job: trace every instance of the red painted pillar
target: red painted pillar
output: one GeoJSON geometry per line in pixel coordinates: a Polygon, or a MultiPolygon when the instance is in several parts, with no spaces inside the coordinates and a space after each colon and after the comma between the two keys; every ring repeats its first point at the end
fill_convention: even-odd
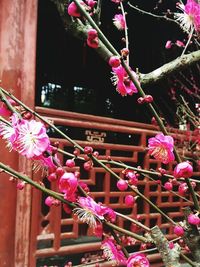
{"type": "MultiPolygon", "coordinates": [[[[13,93],[13,94],[34,109],[35,75],[36,41],[37,15],[37,0],[0,0],[0,74],[1,86],[13,93]]],[[[24,267],[28,266],[29,241],[30,225],[31,191],[30,187],[26,187],[24,191],[17,192],[15,186],[8,181],[9,176],[5,174],[0,174],[0,194],[1,198],[0,205],[0,259],[1,267],[5,266],[14,267],[22,266],[24,267]]],[[[31,171],[30,164],[13,152],[10,153],[5,147],[5,143],[0,139],[0,160],[9,165],[17,170],[22,171],[30,175],[31,171]]]]}

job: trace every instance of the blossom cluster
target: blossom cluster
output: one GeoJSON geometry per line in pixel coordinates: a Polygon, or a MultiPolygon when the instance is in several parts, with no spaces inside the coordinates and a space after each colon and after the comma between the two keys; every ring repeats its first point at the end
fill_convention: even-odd
{"type": "MultiPolygon", "coordinates": [[[[71,171],[66,171],[61,165],[56,152],[56,147],[52,146],[44,124],[25,114],[21,116],[20,112],[13,113],[2,101],[0,108],[0,115],[5,116],[9,116],[9,121],[0,121],[0,136],[5,139],[8,147],[29,159],[39,163],[48,170],[48,174],[47,178],[49,182],[56,182],[59,194],[66,202],[63,206],[65,212],[71,214],[83,223],[87,223],[95,235],[102,238],[101,246],[104,257],[115,262],[117,264],[122,264],[127,266],[148,267],[150,266],[148,258],[142,253],[135,253],[126,258],[120,246],[116,244],[115,240],[106,232],[104,228],[107,222],[116,223],[116,212],[102,203],[96,201],[91,197],[88,186],[79,179],[80,173],[71,171]],[[84,197],[80,193],[80,187],[84,191],[84,197]]],[[[140,89],[140,83],[138,75],[128,65],[128,72],[125,63],[128,63],[129,49],[123,48],[120,55],[112,55],[107,61],[112,70],[112,76],[111,80],[116,87],[116,91],[122,96],[137,94],[140,89]]],[[[149,138],[147,148],[148,154],[164,164],[175,163],[174,146],[174,141],[173,137],[159,132],[155,137],[149,138]]],[[[177,6],[184,13],[176,13],[177,20],[186,33],[191,33],[195,30],[198,34],[200,31],[200,4],[193,0],[187,0],[185,6],[181,1],[177,6]]],[[[184,161],[175,165],[173,172],[174,179],[170,180],[163,185],[166,190],[172,190],[174,181],[181,179],[178,190],[179,194],[182,195],[188,190],[188,180],[193,174],[193,167],[190,161],[184,161]],[[184,177],[186,182],[182,182],[184,177]]],[[[129,187],[133,189],[137,188],[138,182],[138,177],[136,172],[127,169],[123,171],[124,177],[119,179],[116,184],[119,191],[126,191],[129,187]]],[[[85,40],[88,46],[98,50],[100,43],[100,39],[99,30],[92,28],[87,29],[87,37],[85,40]]],[[[92,156],[98,157],[98,152],[94,152],[90,146],[84,148],[85,158],[84,169],[88,171],[93,167],[92,156]]],[[[67,9],[68,15],[73,17],[73,19],[79,18],[84,20],[81,12],[73,0],[68,5],[67,9]]],[[[126,30],[126,22],[124,14],[116,14],[113,19],[113,23],[116,28],[121,31],[126,30]]],[[[80,1],[81,6],[93,16],[98,1],[91,0],[80,1]]],[[[200,221],[199,214],[195,214],[191,213],[188,217],[188,221],[191,225],[200,226],[200,221]]],[[[129,194],[124,196],[124,203],[129,207],[133,207],[137,198],[129,194]]],[[[150,95],[143,95],[137,100],[139,104],[149,104],[153,102],[153,97],[150,95]]],[[[174,232],[177,236],[184,237],[184,226],[177,224],[174,228],[174,232]]],[[[46,206],[58,205],[61,203],[53,197],[50,196],[45,199],[46,206]]],[[[67,168],[75,168],[75,159],[70,159],[65,164],[67,168]]],[[[165,44],[167,49],[171,48],[173,42],[169,41],[165,44]]],[[[186,46],[181,41],[177,41],[176,45],[180,47],[186,46]]],[[[122,3],[122,0],[112,0],[112,2],[118,5],[122,3]]],[[[161,176],[165,174],[165,169],[159,169],[161,176]]],[[[10,105],[15,106],[15,102],[8,98],[10,105]]],[[[18,189],[23,189],[23,185],[18,185],[18,189]]],[[[192,188],[196,186],[193,182],[192,188]]]]}
{"type": "Polygon", "coordinates": [[[127,259],[125,257],[122,252],[116,245],[112,238],[107,238],[102,241],[101,247],[103,250],[104,256],[108,259],[115,262],[118,266],[119,264],[121,265],[129,267],[135,266],[140,267],[148,267],[150,266],[149,261],[144,253],[135,253],[132,255],[127,259]]]}

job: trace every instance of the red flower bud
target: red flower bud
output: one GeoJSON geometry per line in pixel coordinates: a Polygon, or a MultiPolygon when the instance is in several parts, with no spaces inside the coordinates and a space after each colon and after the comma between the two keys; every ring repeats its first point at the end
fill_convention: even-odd
{"type": "Polygon", "coordinates": [[[95,39],[98,35],[97,31],[94,29],[90,29],[87,31],[87,35],[89,39],[95,39]]]}
{"type": "Polygon", "coordinates": [[[183,162],[182,162],[178,164],[177,164],[174,170],[174,173],[173,174],[175,178],[179,178],[183,177],[184,178],[188,178],[192,176],[193,172],[193,168],[191,164],[187,161],[183,162]]]}
{"type": "Polygon", "coordinates": [[[75,163],[73,159],[68,159],[65,164],[67,167],[71,168],[75,167],[75,163]]]}
{"type": "Polygon", "coordinates": [[[88,171],[92,169],[92,165],[93,165],[91,161],[86,161],[88,162],[85,162],[83,166],[86,171],[88,171]]]}
{"type": "Polygon", "coordinates": [[[115,56],[111,56],[109,59],[109,64],[110,66],[115,68],[119,67],[119,66],[121,63],[120,59],[118,58],[120,57],[115,56]]]}
{"type": "Polygon", "coordinates": [[[145,103],[145,99],[143,97],[139,97],[137,100],[138,104],[142,104],[145,103]]]}
{"type": "Polygon", "coordinates": [[[144,100],[144,102],[148,103],[152,103],[153,101],[153,97],[150,95],[145,95],[144,100]]]}
{"type": "Polygon", "coordinates": [[[87,154],[91,154],[93,152],[93,148],[90,146],[86,146],[84,149],[84,153],[87,154]]]}

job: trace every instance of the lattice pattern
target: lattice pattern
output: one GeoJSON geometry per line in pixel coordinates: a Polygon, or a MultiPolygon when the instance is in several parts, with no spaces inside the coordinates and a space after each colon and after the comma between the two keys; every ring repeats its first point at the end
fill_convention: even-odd
{"type": "MultiPolygon", "coordinates": [[[[113,124],[114,128],[108,124],[96,123],[96,131],[86,130],[85,140],[93,140],[92,143],[80,139],[77,141],[81,146],[92,145],[94,149],[99,152],[99,159],[105,159],[109,156],[116,161],[122,162],[135,167],[139,165],[146,169],[157,169],[163,165],[149,156],[146,151],[147,141],[149,137],[154,136],[158,132],[154,129],[148,129],[132,127],[113,124]],[[93,138],[90,134],[95,132],[96,136],[93,138]],[[119,133],[123,138],[115,138],[119,133]],[[119,142],[114,144],[115,139],[119,142]],[[109,140],[112,142],[105,142],[109,140]]],[[[40,215],[40,227],[33,232],[37,238],[37,255],[45,255],[41,252],[43,248],[50,248],[45,250],[46,255],[67,253],[69,246],[74,245],[78,242],[86,244],[85,251],[93,250],[94,246],[99,240],[100,239],[94,237],[87,225],[77,222],[76,218],[72,218],[68,215],[59,207],[45,207],[43,203],[44,197],[39,192],[35,192],[37,195],[37,201],[33,205],[40,215]]],[[[81,175],[81,179],[89,185],[91,191],[91,195],[97,202],[99,201],[119,212],[134,218],[139,214],[140,221],[150,228],[157,224],[169,238],[173,238],[172,225],[153,208],[143,200],[139,198],[132,208],[127,208],[123,201],[125,195],[130,194],[130,189],[122,193],[116,188],[116,178],[113,177],[101,167],[95,165],[91,171],[85,171],[83,168],[83,162],[79,161],[74,169],[80,171],[81,175]]],[[[175,221],[179,221],[182,217],[182,208],[187,204],[184,200],[173,194],[163,189],[161,185],[147,177],[140,176],[139,181],[138,189],[163,211],[175,221]]],[[[142,231],[129,222],[119,217],[116,222],[122,228],[141,233],[142,231]]],[[[60,138],[60,147],[69,152],[73,151],[72,145],[60,138]]],[[[123,177],[122,168],[110,166],[120,177],[123,177]]],[[[173,164],[167,164],[167,168],[169,172],[174,168],[173,164]]],[[[85,123],[85,126],[91,127],[91,122],[85,123]]],[[[60,158],[64,164],[67,157],[60,158]]],[[[56,184],[52,183],[51,188],[56,189],[56,184]]],[[[65,127],[67,127],[69,121],[65,120],[65,127]]],[[[71,131],[78,131],[79,128],[73,128],[71,131]]],[[[53,118],[55,122],[59,122],[57,118],[53,118]]],[[[55,138],[52,134],[52,142],[55,138]]],[[[46,179],[44,179],[43,183],[46,183],[46,179]]],[[[138,247],[138,242],[134,248],[138,247]]]]}

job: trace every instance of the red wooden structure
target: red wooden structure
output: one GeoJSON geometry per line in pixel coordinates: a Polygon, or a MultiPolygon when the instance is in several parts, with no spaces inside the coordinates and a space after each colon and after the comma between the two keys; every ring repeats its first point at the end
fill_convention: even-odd
{"type": "MultiPolygon", "coordinates": [[[[114,161],[122,162],[134,167],[139,165],[146,169],[157,169],[161,167],[161,163],[150,157],[146,152],[146,146],[148,138],[155,135],[158,131],[157,127],[150,125],[96,116],[36,107],[36,111],[60,127],[64,130],[68,129],[69,133],[82,132],[81,138],[75,140],[83,147],[90,145],[99,152],[99,159],[106,159],[109,155],[114,161]]],[[[33,203],[32,210],[31,233],[31,251],[35,251],[35,255],[30,254],[30,258],[31,266],[35,266],[35,259],[56,255],[68,255],[84,253],[92,255],[100,249],[100,240],[96,239],[91,244],[91,239],[87,237],[93,235],[90,230],[83,224],[77,224],[77,220],[63,213],[61,207],[54,207],[50,209],[44,209],[42,202],[42,194],[37,190],[33,190],[33,199],[38,200],[33,203]],[[70,240],[76,239],[79,245],[70,240]]],[[[124,203],[124,196],[130,193],[130,191],[123,192],[119,192],[116,186],[116,180],[100,166],[95,166],[90,172],[85,172],[80,161],[74,169],[80,172],[81,179],[88,184],[91,190],[91,196],[97,201],[104,203],[115,210],[134,219],[139,214],[141,222],[150,228],[157,224],[169,239],[175,238],[172,225],[147,203],[140,198],[132,208],[128,208],[124,203]]],[[[138,189],[143,193],[164,212],[170,216],[174,221],[179,221],[182,215],[182,208],[188,204],[184,200],[173,194],[168,192],[159,185],[147,177],[140,177],[138,189]]],[[[52,138],[52,141],[59,140],[59,148],[68,152],[73,152],[72,145],[67,141],[60,138],[52,138]]],[[[151,266],[163,266],[158,253],[154,253],[149,257],[151,261],[151,266]]],[[[131,230],[131,223],[122,218],[118,218],[117,223],[121,228],[131,230]]],[[[171,128],[171,135],[176,139],[185,140],[185,133],[171,128]]],[[[123,168],[115,166],[110,166],[119,176],[123,177],[123,168]]],[[[169,164],[168,169],[170,172],[173,168],[173,164],[169,164]]],[[[57,188],[55,183],[51,185],[53,190],[57,188]]],[[[63,165],[66,159],[60,158],[63,165]]],[[[46,183],[47,179],[44,177],[43,182],[46,183]]],[[[36,175],[36,180],[41,176],[36,175]]],[[[138,248],[137,242],[134,249],[138,248]]],[[[105,262],[103,264],[99,266],[105,266],[105,262]]]]}
{"type": "MultiPolygon", "coordinates": [[[[35,76],[36,39],[37,15],[37,0],[32,0],[28,1],[18,0],[14,1],[10,0],[0,0],[0,74],[1,86],[11,91],[24,102],[34,108],[35,76]]],[[[18,194],[15,188],[10,184],[6,175],[1,174],[1,182],[0,191],[2,199],[0,206],[0,234],[1,238],[0,245],[0,258],[1,266],[29,266],[28,259],[29,252],[30,210],[31,200],[30,196],[31,188],[27,187],[23,194],[18,194]],[[22,228],[17,227],[23,222],[22,228]]],[[[4,143],[0,142],[0,155],[4,162],[21,171],[25,171],[31,174],[31,169],[28,162],[23,159],[18,157],[15,153],[9,153],[6,149],[4,143]]]]}
{"type": "MultiPolygon", "coordinates": [[[[1,266],[18,267],[35,267],[37,259],[58,255],[69,255],[81,253],[97,254],[100,247],[99,240],[88,238],[91,234],[87,227],[77,223],[61,211],[60,207],[54,207],[50,209],[44,208],[42,194],[38,191],[27,185],[23,191],[17,192],[15,187],[8,180],[8,176],[1,173],[0,193],[1,197],[0,208],[0,258],[1,266]],[[74,243],[75,238],[80,243],[74,243]]],[[[35,75],[36,41],[37,13],[37,0],[14,0],[0,0],[0,78],[2,87],[11,91],[25,103],[34,109],[35,75]]],[[[148,138],[156,133],[157,129],[150,125],[88,115],[40,108],[36,106],[36,111],[53,121],[57,125],[70,128],[72,132],[82,131],[82,138],[77,139],[78,143],[84,146],[90,143],[100,154],[100,160],[110,155],[114,159],[127,163],[133,166],[140,165],[144,168],[157,168],[161,166],[156,160],[149,158],[145,151],[148,138]]],[[[123,198],[127,193],[119,194],[115,186],[115,180],[99,166],[95,166],[90,172],[84,173],[82,167],[77,167],[81,172],[83,181],[87,182],[91,188],[92,194],[96,201],[100,201],[121,212],[134,218],[138,213],[142,222],[149,227],[158,224],[165,232],[169,238],[173,237],[171,227],[161,216],[140,200],[135,205],[131,210],[123,205],[123,198]]],[[[146,177],[140,180],[139,189],[146,195],[174,220],[179,219],[181,215],[181,209],[185,204],[183,200],[171,195],[146,177]]],[[[0,140],[0,155],[3,162],[22,172],[32,176],[32,167],[29,162],[14,153],[9,153],[5,148],[4,143],[0,140]]],[[[151,256],[152,266],[160,266],[159,255],[155,253],[151,256]]],[[[72,145],[60,138],[60,148],[70,151],[72,145]]],[[[117,223],[128,230],[132,226],[121,217],[117,223]]],[[[177,136],[184,139],[184,133],[172,131],[172,135],[177,136]]],[[[114,171],[121,175],[122,168],[113,167],[114,171]]],[[[173,166],[169,164],[169,171],[173,166]]],[[[34,180],[40,177],[35,175],[34,180]]],[[[102,266],[108,266],[104,262],[102,266]]],[[[52,185],[54,189],[57,185],[52,185]]]]}

